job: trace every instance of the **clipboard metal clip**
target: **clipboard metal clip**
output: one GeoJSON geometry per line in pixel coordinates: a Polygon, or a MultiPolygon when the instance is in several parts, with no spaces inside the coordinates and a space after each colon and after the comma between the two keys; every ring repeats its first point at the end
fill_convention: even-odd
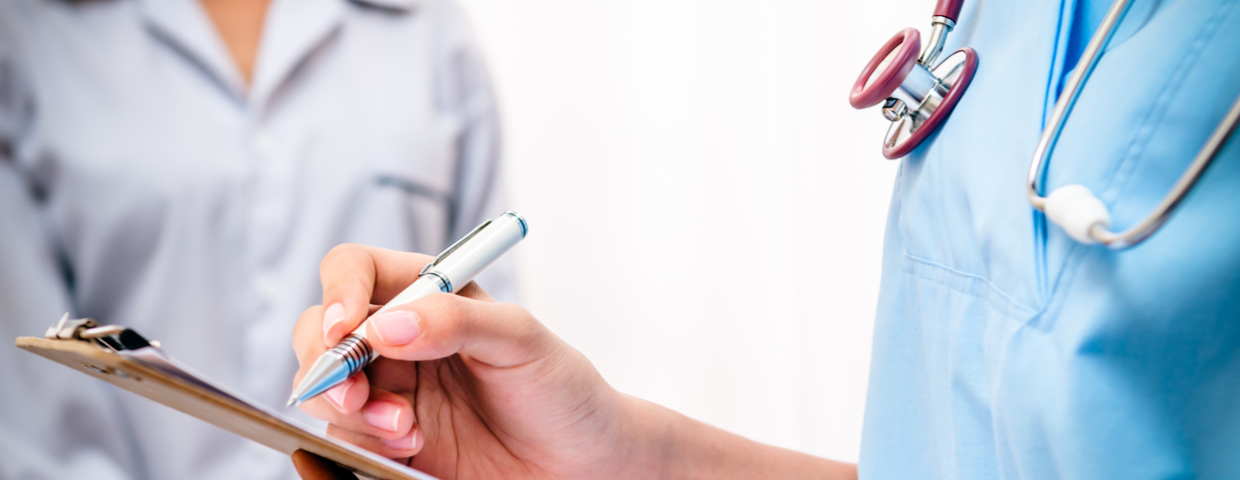
{"type": "Polygon", "coordinates": [[[65,313],[57,323],[46,331],[45,338],[53,340],[78,340],[91,342],[117,352],[128,350],[134,350],[150,346],[159,347],[159,342],[149,341],[135,331],[125,327],[114,325],[99,326],[97,321],[91,318],[71,319],[69,313],[65,313]]]}

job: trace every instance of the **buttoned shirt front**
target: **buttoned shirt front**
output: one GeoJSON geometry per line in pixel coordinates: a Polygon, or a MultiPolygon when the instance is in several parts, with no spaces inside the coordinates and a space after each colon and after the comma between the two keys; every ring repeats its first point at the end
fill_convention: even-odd
{"type": "MultiPolygon", "coordinates": [[[[288,342],[293,324],[304,309],[321,301],[317,265],[334,245],[350,242],[431,254],[506,207],[498,190],[499,142],[494,101],[481,61],[458,6],[447,0],[274,0],[267,15],[251,85],[246,85],[203,9],[193,0],[0,1],[0,269],[0,331],[4,338],[39,334],[65,311],[135,328],[202,373],[264,404],[283,408],[297,365],[288,342]]],[[[0,478],[270,479],[294,476],[288,458],[189,417],[14,349],[0,349],[0,478]]],[[[509,263],[501,261],[478,281],[498,298],[513,298],[509,263]]]]}

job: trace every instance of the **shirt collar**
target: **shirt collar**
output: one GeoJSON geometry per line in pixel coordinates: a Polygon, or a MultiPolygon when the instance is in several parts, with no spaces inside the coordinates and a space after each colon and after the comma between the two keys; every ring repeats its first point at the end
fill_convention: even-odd
{"type": "Polygon", "coordinates": [[[256,63],[249,96],[252,105],[263,105],[288,76],[338,30],[344,21],[349,5],[342,0],[272,0],[265,22],[263,36],[256,59],[256,63]]]}
{"type": "Polygon", "coordinates": [[[422,5],[422,0],[350,0],[354,3],[376,7],[382,9],[397,11],[411,11],[422,5]]]}
{"type": "Polygon", "coordinates": [[[227,90],[239,94],[245,90],[245,83],[226,48],[197,0],[137,0],[138,8],[152,34],[168,43],[176,50],[207,72],[227,90]]]}
{"type": "MultiPolygon", "coordinates": [[[[424,0],[272,0],[248,96],[250,101],[261,105],[297,65],[310,54],[340,26],[351,2],[397,13],[409,12],[420,6],[424,0]]],[[[178,51],[200,66],[227,90],[243,102],[247,96],[247,87],[229,52],[197,0],[137,0],[139,7],[153,33],[168,42],[178,51]]]]}

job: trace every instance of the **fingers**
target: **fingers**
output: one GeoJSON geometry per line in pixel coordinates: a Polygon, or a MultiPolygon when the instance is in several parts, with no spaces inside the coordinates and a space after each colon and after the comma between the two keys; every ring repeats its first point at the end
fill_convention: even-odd
{"type": "Polygon", "coordinates": [[[300,477],[304,480],[355,480],[357,476],[336,464],[317,455],[299,449],[292,454],[291,459],[300,477]]]}
{"type": "Polygon", "coordinates": [[[323,290],[324,316],[322,326],[324,343],[330,345],[336,343],[365,319],[371,303],[381,304],[385,303],[417,279],[417,275],[424,264],[431,260],[429,256],[350,244],[344,244],[333,248],[320,264],[320,274],[323,290]]]}
{"type": "Polygon", "coordinates": [[[325,308],[320,305],[309,308],[302,313],[294,326],[292,338],[292,346],[302,369],[308,368],[327,348],[322,337],[322,321],[325,308]]]}
{"type": "Polygon", "coordinates": [[[419,453],[425,445],[425,439],[423,431],[415,426],[402,437],[394,439],[386,439],[361,433],[333,424],[328,426],[327,435],[345,441],[388,458],[398,459],[411,457],[419,453]]]}
{"type": "Polygon", "coordinates": [[[412,397],[417,390],[420,379],[420,369],[418,363],[379,357],[364,371],[372,389],[376,388],[412,397]]]}
{"type": "Polygon", "coordinates": [[[367,247],[351,245],[341,245],[332,249],[320,265],[320,277],[323,288],[323,303],[326,307],[323,313],[321,332],[324,344],[330,345],[339,341],[365,317],[365,307],[369,305],[373,294],[376,272],[376,267],[367,247]]]}
{"type": "MultiPolygon", "coordinates": [[[[299,408],[316,418],[373,436],[391,441],[407,436],[415,421],[412,407],[404,397],[386,390],[372,388],[368,373],[360,372],[326,392],[301,404],[299,408]]],[[[319,305],[306,311],[299,320],[294,332],[294,342],[301,368],[294,377],[293,385],[299,385],[308,367],[327,349],[317,334],[305,333],[318,327],[318,315],[325,309],[319,305]]],[[[400,386],[402,391],[416,387],[416,372],[413,365],[380,358],[367,369],[383,374],[393,388],[400,386]]]]}
{"type": "MultiPolygon", "coordinates": [[[[299,408],[317,418],[328,420],[336,415],[356,413],[365,406],[370,397],[371,386],[368,375],[364,373],[358,373],[324,393],[302,403],[299,408]]],[[[304,369],[295,376],[294,385],[298,385],[304,374],[304,369]]]]}
{"type": "MultiPolygon", "coordinates": [[[[370,389],[368,393],[362,395],[363,405],[347,413],[343,413],[330,403],[326,393],[301,405],[302,410],[314,417],[346,429],[387,440],[397,440],[406,436],[415,424],[413,407],[405,397],[381,389],[370,389]]],[[[361,392],[360,385],[352,387],[361,392]]]]}
{"type": "Polygon", "coordinates": [[[460,353],[495,367],[504,368],[525,364],[545,355],[555,337],[525,310],[519,306],[467,298],[459,295],[435,294],[371,318],[367,323],[367,337],[377,353],[388,358],[412,361],[437,359],[460,353]]]}
{"type": "Polygon", "coordinates": [[[390,458],[407,458],[419,452],[424,444],[424,437],[417,424],[413,408],[408,398],[383,387],[402,392],[413,392],[417,386],[417,367],[414,363],[379,358],[367,368],[365,373],[356,375],[341,385],[301,405],[303,410],[315,417],[330,422],[329,434],[390,458]],[[340,402],[334,398],[340,394],[346,399],[340,402]],[[346,393],[336,393],[339,388],[346,393]]]}
{"type": "MultiPolygon", "coordinates": [[[[322,418],[332,412],[343,414],[354,413],[361,409],[368,399],[370,387],[367,375],[359,372],[342,383],[298,406],[303,410],[318,418],[322,418]]],[[[329,348],[322,342],[321,331],[322,312],[326,309],[320,305],[305,310],[295,326],[292,342],[300,367],[293,380],[292,388],[296,389],[308,369],[329,348]]]]}
{"type": "Polygon", "coordinates": [[[477,300],[489,302],[495,302],[494,298],[492,297],[486,292],[475,282],[471,281],[455,293],[458,295],[477,300]]]}
{"type": "MultiPolygon", "coordinates": [[[[324,342],[322,335],[324,319],[327,308],[320,305],[309,308],[303,312],[294,326],[292,340],[293,347],[301,368],[307,368],[324,352],[328,349],[330,345],[334,346],[339,341],[324,342]]],[[[370,305],[366,313],[367,317],[378,309],[379,305],[370,305]]]]}

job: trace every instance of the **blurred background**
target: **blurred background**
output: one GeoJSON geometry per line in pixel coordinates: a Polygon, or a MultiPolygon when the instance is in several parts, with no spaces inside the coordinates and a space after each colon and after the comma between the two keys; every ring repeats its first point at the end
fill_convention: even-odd
{"type": "Polygon", "coordinates": [[[886,212],[898,163],[883,160],[878,147],[886,126],[877,111],[854,112],[846,95],[861,68],[886,40],[903,27],[927,28],[933,4],[927,1],[841,2],[814,0],[626,0],[462,0],[471,16],[498,90],[504,126],[510,203],[531,221],[531,236],[519,249],[521,301],[563,338],[584,352],[617,388],[757,440],[837,459],[857,460],[886,212]]]}

